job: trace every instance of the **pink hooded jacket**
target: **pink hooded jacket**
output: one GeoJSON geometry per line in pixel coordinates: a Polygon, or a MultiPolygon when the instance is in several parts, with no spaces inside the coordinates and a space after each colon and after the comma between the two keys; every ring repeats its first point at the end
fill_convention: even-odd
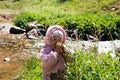
{"type": "Polygon", "coordinates": [[[51,43],[51,37],[56,33],[53,33],[57,30],[61,32],[62,32],[62,44],[64,44],[66,39],[66,34],[63,28],[57,25],[53,26],[52,26],[47,29],[47,31],[45,41],[45,45],[41,50],[40,54],[40,58],[42,62],[42,67],[44,79],[45,77],[49,77],[51,73],[58,73],[58,71],[64,71],[66,69],[66,65],[63,57],[59,56],[59,54],[58,53],[54,51],[54,48],[52,44],[51,43]]]}

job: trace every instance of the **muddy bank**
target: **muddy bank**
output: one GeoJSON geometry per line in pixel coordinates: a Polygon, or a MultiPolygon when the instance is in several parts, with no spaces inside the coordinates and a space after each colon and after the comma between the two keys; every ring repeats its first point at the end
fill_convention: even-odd
{"type": "Polygon", "coordinates": [[[9,33],[8,29],[10,28],[6,28],[5,30],[1,31],[0,32],[0,80],[10,80],[14,77],[18,75],[19,73],[23,68],[26,60],[27,60],[31,57],[34,56],[30,54],[31,52],[29,48],[33,45],[33,42],[31,40],[25,39],[24,35],[17,35],[9,34],[9,33]]]}

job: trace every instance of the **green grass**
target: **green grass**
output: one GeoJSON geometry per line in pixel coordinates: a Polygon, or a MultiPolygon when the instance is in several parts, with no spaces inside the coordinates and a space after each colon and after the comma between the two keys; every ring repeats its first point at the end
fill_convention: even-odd
{"type": "Polygon", "coordinates": [[[24,71],[21,71],[19,79],[22,80],[42,80],[42,71],[40,59],[39,61],[38,59],[34,57],[30,59],[26,62],[24,69],[22,70],[24,71]]]}
{"type": "Polygon", "coordinates": [[[120,77],[119,78],[120,74],[120,69],[119,60],[115,59],[111,59],[113,58],[108,54],[110,53],[106,54],[97,54],[90,52],[77,51],[74,57],[74,61],[73,63],[69,63],[68,65],[69,67],[66,74],[66,80],[118,80],[120,77]]]}
{"type": "MultiPolygon", "coordinates": [[[[88,52],[86,52],[79,50],[72,56],[71,55],[72,61],[68,63],[67,62],[68,68],[65,74],[64,75],[65,80],[119,80],[120,78],[120,64],[118,59],[116,58],[112,58],[109,53],[103,54],[96,54],[90,51],[88,52]]],[[[24,76],[20,78],[23,80],[42,80],[41,61],[36,58],[31,58],[27,63],[25,69],[22,74],[24,76]]]]}
{"type": "Polygon", "coordinates": [[[21,0],[14,2],[12,1],[14,0],[2,0],[4,1],[0,1],[0,8],[3,9],[9,9],[16,10],[21,12],[22,10],[22,12],[27,11],[38,12],[36,13],[40,12],[44,12],[49,11],[54,12],[54,11],[56,12],[61,11],[59,12],[64,12],[72,14],[81,13],[88,11],[98,11],[103,9],[101,8],[104,8],[106,6],[110,6],[114,4],[114,2],[115,4],[117,0],[21,0]]]}
{"type": "MultiPolygon", "coordinates": [[[[34,21],[44,25],[45,27],[49,27],[48,26],[56,24],[64,26],[66,28],[70,28],[75,27],[73,28],[78,28],[78,33],[80,34],[89,34],[94,36],[99,40],[101,40],[101,35],[103,35],[109,38],[108,39],[108,40],[119,39],[120,37],[119,38],[120,34],[119,36],[120,29],[119,31],[120,27],[120,17],[112,13],[106,12],[86,12],[79,14],[68,14],[60,12],[48,12],[44,13],[40,12],[42,13],[29,12],[26,12],[22,13],[18,15],[14,18],[14,24],[19,27],[24,28],[28,27],[27,26],[27,23],[30,22],[34,21]]],[[[82,36],[85,37],[84,35],[82,36]]]]}
{"type": "MultiPolygon", "coordinates": [[[[48,26],[56,24],[64,26],[65,28],[72,27],[78,28],[79,34],[85,34],[83,33],[89,34],[94,36],[99,40],[101,40],[101,35],[109,38],[108,39],[108,40],[119,39],[120,26],[119,21],[120,23],[120,18],[119,14],[120,12],[119,8],[117,11],[111,11],[106,8],[110,8],[114,5],[117,5],[115,6],[119,7],[120,1],[116,0],[31,0],[21,0],[14,2],[11,0],[2,0],[4,1],[0,1],[0,6],[1,10],[4,9],[9,9],[14,10],[19,12],[17,16],[16,15],[13,21],[15,25],[19,27],[24,28],[26,27],[28,22],[30,22],[35,21],[44,25],[45,27],[48,26]]],[[[85,38],[86,36],[84,35],[81,37],[85,38]]]]}

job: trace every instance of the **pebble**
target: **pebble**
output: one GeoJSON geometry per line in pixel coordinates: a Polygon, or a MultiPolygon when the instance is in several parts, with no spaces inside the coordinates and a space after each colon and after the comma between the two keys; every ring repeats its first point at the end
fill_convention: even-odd
{"type": "Polygon", "coordinates": [[[5,63],[6,62],[9,62],[11,60],[9,59],[11,58],[8,57],[4,58],[5,63]]]}

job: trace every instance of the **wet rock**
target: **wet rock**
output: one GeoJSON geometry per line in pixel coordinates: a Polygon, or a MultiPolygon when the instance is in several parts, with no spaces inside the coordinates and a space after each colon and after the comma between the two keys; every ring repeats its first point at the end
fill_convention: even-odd
{"type": "Polygon", "coordinates": [[[33,29],[36,29],[36,25],[34,24],[37,22],[29,22],[28,24],[27,22],[27,27],[24,29],[26,29],[26,33],[27,33],[33,29]]]}
{"type": "Polygon", "coordinates": [[[5,27],[6,26],[2,26],[1,28],[0,26],[0,30],[4,29],[5,27]]]}
{"type": "Polygon", "coordinates": [[[32,39],[37,39],[38,35],[38,33],[36,29],[33,29],[31,30],[26,34],[27,38],[32,39]]]}
{"type": "Polygon", "coordinates": [[[45,36],[46,32],[44,25],[33,22],[29,22],[31,23],[28,23],[26,29],[26,33],[30,32],[32,29],[36,29],[37,32],[39,36],[42,36],[40,35],[45,36]]]}
{"type": "Polygon", "coordinates": [[[36,24],[36,27],[39,29],[44,29],[45,28],[44,25],[40,24],[36,24]]]}
{"type": "Polygon", "coordinates": [[[37,38],[40,36],[45,36],[46,32],[44,25],[36,23],[37,22],[29,22],[27,25],[26,30],[26,34],[27,38],[31,39],[34,38],[36,39],[37,38]]]}
{"type": "Polygon", "coordinates": [[[10,30],[11,26],[13,26],[13,25],[9,23],[4,23],[6,24],[1,24],[0,26],[0,30],[2,33],[3,34],[8,34],[10,30]]]}
{"type": "Polygon", "coordinates": [[[95,42],[93,41],[97,41],[99,40],[95,37],[91,35],[87,34],[86,35],[88,40],[92,41],[95,42]]]}
{"type": "Polygon", "coordinates": [[[36,24],[36,27],[38,28],[36,28],[38,32],[38,35],[41,36],[45,36],[46,34],[45,26],[41,24],[36,24]]]}
{"type": "Polygon", "coordinates": [[[77,40],[78,38],[78,29],[77,29],[71,28],[73,29],[66,29],[65,31],[67,35],[67,37],[69,37],[73,39],[73,40],[77,40]]]}
{"type": "Polygon", "coordinates": [[[11,27],[10,29],[10,33],[13,34],[22,34],[26,32],[27,31],[18,27],[11,27]]]}
{"type": "Polygon", "coordinates": [[[46,30],[44,29],[39,29],[38,34],[40,36],[45,36],[46,34],[46,30]]]}
{"type": "Polygon", "coordinates": [[[5,63],[6,62],[9,62],[11,60],[9,59],[11,58],[8,57],[4,58],[5,63]]]}
{"type": "Polygon", "coordinates": [[[119,9],[118,7],[113,6],[111,9],[111,11],[115,11],[119,9]]]}
{"type": "Polygon", "coordinates": [[[120,59],[120,47],[115,50],[116,54],[116,57],[117,55],[120,59]]]}
{"type": "Polygon", "coordinates": [[[118,48],[114,51],[117,53],[120,53],[120,48],[118,48]]]}

